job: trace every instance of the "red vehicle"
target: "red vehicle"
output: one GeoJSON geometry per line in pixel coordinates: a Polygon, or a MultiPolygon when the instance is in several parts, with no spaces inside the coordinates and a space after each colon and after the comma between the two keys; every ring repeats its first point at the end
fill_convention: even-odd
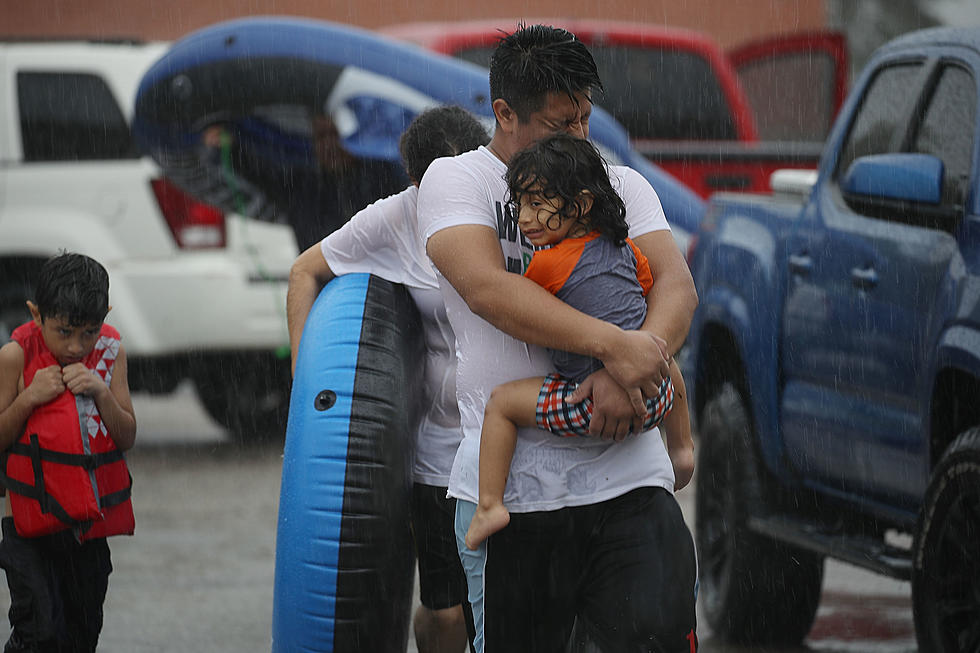
{"type": "MultiPolygon", "coordinates": [[[[802,33],[751,43],[726,54],[709,36],[693,31],[646,24],[593,20],[527,19],[527,23],[554,24],[570,30],[591,48],[606,91],[594,99],[626,128],[636,149],[704,197],[721,190],[769,192],[769,175],[779,168],[816,168],[825,137],[846,94],[847,58],[843,36],[827,32],[802,33]]],[[[501,34],[516,27],[513,19],[452,22],[409,23],[381,28],[382,33],[485,66],[501,34]]]]}

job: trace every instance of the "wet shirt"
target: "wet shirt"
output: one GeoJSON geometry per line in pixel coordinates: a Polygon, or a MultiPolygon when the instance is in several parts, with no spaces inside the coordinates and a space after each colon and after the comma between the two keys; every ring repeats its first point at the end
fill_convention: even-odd
{"type": "Polygon", "coordinates": [[[425,349],[425,370],[420,399],[425,409],[418,433],[414,469],[414,480],[419,483],[443,487],[447,486],[451,467],[461,436],[456,394],[455,342],[433,266],[426,255],[417,231],[416,207],[418,188],[411,186],[396,195],[377,201],[355,215],[348,223],[321,241],[321,251],[333,274],[370,273],[392,282],[405,285],[421,314],[425,349]]]}

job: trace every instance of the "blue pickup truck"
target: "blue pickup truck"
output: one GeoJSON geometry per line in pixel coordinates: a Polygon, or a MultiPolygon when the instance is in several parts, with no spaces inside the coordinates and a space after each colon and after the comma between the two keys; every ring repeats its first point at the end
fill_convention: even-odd
{"type": "Polygon", "coordinates": [[[910,581],[917,638],[922,652],[980,651],[980,146],[977,109],[980,74],[980,29],[937,29],[912,33],[881,47],[863,71],[832,129],[817,171],[775,173],[773,196],[715,195],[709,205],[688,257],[701,300],[689,336],[685,365],[699,436],[696,530],[702,567],[702,606],[709,629],[720,639],[748,644],[795,644],[808,634],[820,599],[824,558],[829,557],[910,581]]]}

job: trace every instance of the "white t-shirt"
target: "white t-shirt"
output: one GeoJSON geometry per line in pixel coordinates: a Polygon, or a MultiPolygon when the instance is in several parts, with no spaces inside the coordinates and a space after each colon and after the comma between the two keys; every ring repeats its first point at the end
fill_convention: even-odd
{"type": "Polygon", "coordinates": [[[443,487],[448,485],[449,474],[461,434],[455,391],[455,349],[453,333],[447,317],[433,266],[426,255],[417,231],[416,207],[418,188],[411,186],[400,193],[373,203],[352,217],[343,227],[327,236],[321,243],[321,252],[334,274],[369,273],[406,286],[421,315],[425,350],[425,376],[420,398],[426,408],[418,432],[413,479],[418,483],[443,487]]]}
{"type": "MultiPolygon", "coordinates": [[[[564,507],[591,504],[614,498],[640,486],[659,486],[672,492],[674,481],[672,467],[657,429],[615,443],[597,438],[562,438],[532,427],[520,431],[504,498],[508,509],[515,512],[546,511],[564,507]]],[[[454,288],[437,272],[450,322],[456,335],[457,359],[457,389],[463,434],[449,481],[449,495],[474,502],[478,499],[479,442],[486,401],[495,385],[518,379],[544,375],[554,370],[545,349],[512,338],[471,312],[454,288]]],[[[489,226],[497,231],[508,271],[523,274],[534,250],[520,234],[515,219],[505,212],[505,164],[483,147],[452,158],[437,159],[428,169],[420,188],[418,206],[419,230],[425,242],[436,232],[449,227],[473,224],[489,226]]],[[[657,230],[669,229],[658,196],[643,177],[627,167],[611,166],[610,178],[626,205],[631,238],[657,230]]]]}

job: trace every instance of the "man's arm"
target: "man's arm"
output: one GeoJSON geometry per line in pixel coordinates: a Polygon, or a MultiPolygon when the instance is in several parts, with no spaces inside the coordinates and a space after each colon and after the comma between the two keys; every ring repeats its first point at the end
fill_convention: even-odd
{"type": "Polygon", "coordinates": [[[600,358],[614,379],[630,391],[636,407],[645,413],[641,393],[656,396],[662,376],[667,373],[666,362],[659,346],[651,334],[639,331],[625,331],[614,325],[589,316],[569,306],[530,280],[506,270],[497,235],[492,228],[480,225],[460,225],[441,230],[432,235],[427,242],[427,251],[433,262],[474,313],[513,337],[528,343],[600,358]]]}
{"type": "Polygon", "coordinates": [[[647,295],[648,314],[642,328],[667,341],[667,355],[672,356],[679,351],[687,335],[698,301],[696,290],[691,273],[669,230],[660,230],[646,233],[633,239],[634,243],[647,258],[654,281],[653,287],[647,295]]]}
{"type": "Polygon", "coordinates": [[[291,268],[287,292],[286,309],[291,352],[291,370],[294,375],[298,350],[307,317],[322,287],[335,276],[324,258],[318,242],[307,249],[298,257],[291,268]]]}

